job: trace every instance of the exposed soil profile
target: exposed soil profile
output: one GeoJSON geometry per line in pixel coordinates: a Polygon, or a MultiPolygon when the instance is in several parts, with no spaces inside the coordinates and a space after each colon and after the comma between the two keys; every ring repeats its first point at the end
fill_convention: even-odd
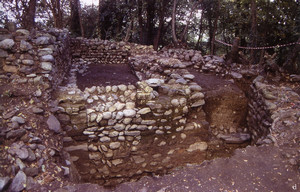
{"type": "Polygon", "coordinates": [[[126,85],[131,84],[135,84],[138,80],[138,78],[132,73],[130,68],[129,65],[112,64],[106,65],[94,64],[90,64],[85,72],[81,74],[82,73],[77,73],[77,85],[79,89],[83,90],[87,87],[97,86],[116,85],[124,84],[126,85]]]}
{"type": "MultiPolygon", "coordinates": [[[[163,141],[167,144],[162,147],[154,147],[159,145],[161,140],[158,140],[158,136],[153,137],[150,131],[142,133],[144,134],[137,151],[143,151],[144,165],[145,171],[140,174],[132,174],[132,166],[130,156],[124,157],[128,155],[125,148],[118,149],[119,157],[124,158],[127,163],[127,167],[113,166],[108,169],[113,173],[118,172],[120,176],[116,177],[107,176],[102,179],[92,174],[98,170],[103,171],[101,166],[93,162],[89,159],[89,154],[79,152],[73,152],[71,156],[76,156],[79,160],[74,163],[77,169],[80,174],[82,183],[96,183],[108,187],[115,187],[122,182],[139,180],[144,176],[160,176],[169,174],[187,165],[196,164],[200,164],[204,161],[222,157],[231,157],[237,148],[243,148],[251,143],[247,141],[239,144],[228,144],[216,137],[213,131],[222,128],[224,134],[229,134],[231,130],[236,131],[238,128],[240,132],[246,125],[247,100],[242,90],[232,82],[212,74],[204,74],[194,71],[192,72],[195,77],[194,81],[201,85],[206,96],[205,103],[210,106],[205,108],[206,114],[195,109],[190,110],[187,119],[187,123],[196,122],[202,127],[193,131],[187,131],[183,134],[179,133],[175,133],[163,136],[163,141]],[[197,151],[191,152],[187,152],[188,147],[200,141],[208,144],[207,152],[201,152],[197,151]],[[83,164],[90,164],[88,170],[83,164]],[[166,158],[169,161],[163,162],[166,158]]],[[[77,74],[77,85],[82,91],[86,87],[111,85],[130,84],[135,84],[138,80],[128,65],[108,65],[93,64],[79,70],[77,74]]],[[[162,94],[158,97],[163,100],[161,103],[167,102],[162,99],[167,96],[162,94]]],[[[100,147],[102,143],[97,141],[92,144],[100,147]]]]}
{"type": "MultiPolygon", "coordinates": [[[[205,100],[206,104],[203,108],[207,116],[207,119],[211,127],[215,126],[222,130],[227,127],[229,132],[242,132],[247,126],[247,122],[246,118],[248,111],[248,100],[246,96],[242,89],[238,87],[235,83],[212,74],[204,74],[193,71],[190,72],[195,76],[194,81],[203,88],[203,92],[205,93],[205,100]]],[[[248,89],[245,86],[244,89],[248,89]]]]}

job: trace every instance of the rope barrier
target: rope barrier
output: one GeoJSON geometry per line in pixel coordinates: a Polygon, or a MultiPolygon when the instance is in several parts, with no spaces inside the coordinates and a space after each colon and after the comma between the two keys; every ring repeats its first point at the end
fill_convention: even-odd
{"type": "MultiPolygon", "coordinates": [[[[294,45],[299,44],[300,44],[300,42],[296,42],[292,43],[284,44],[272,46],[260,47],[247,47],[239,46],[240,49],[259,50],[265,49],[269,49],[280,48],[294,45]]],[[[215,42],[222,44],[226,46],[232,47],[234,45],[226,43],[222,41],[218,40],[215,39],[215,42]]]]}

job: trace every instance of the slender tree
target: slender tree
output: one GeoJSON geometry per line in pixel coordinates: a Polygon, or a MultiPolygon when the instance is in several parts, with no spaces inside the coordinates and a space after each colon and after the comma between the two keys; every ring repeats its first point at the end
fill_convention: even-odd
{"type": "Polygon", "coordinates": [[[143,14],[143,1],[141,0],[137,0],[137,6],[138,14],[138,18],[139,34],[139,41],[142,45],[144,41],[143,35],[144,33],[144,29],[143,14]]]}
{"type": "MultiPolygon", "coordinates": [[[[257,9],[256,0],[251,0],[251,37],[251,45],[252,47],[256,47],[257,45],[257,13],[257,9]]],[[[250,52],[250,64],[254,64],[255,63],[257,59],[256,60],[257,51],[253,49],[250,52]]]]}
{"type": "Polygon", "coordinates": [[[197,51],[199,48],[200,40],[202,39],[203,29],[203,11],[201,11],[200,22],[199,27],[199,31],[198,38],[195,48],[197,51]]]}
{"type": "Polygon", "coordinates": [[[220,15],[220,0],[218,0],[217,3],[215,11],[216,16],[215,14],[214,25],[212,31],[212,33],[210,39],[211,48],[210,50],[210,54],[213,55],[215,54],[215,45],[214,47],[216,33],[218,24],[218,20],[220,15]]]}
{"type": "Polygon", "coordinates": [[[99,0],[98,5],[98,10],[97,23],[96,30],[94,36],[97,37],[101,38],[101,13],[102,1],[104,0],[99,0]]]}
{"type": "Polygon", "coordinates": [[[187,18],[185,27],[181,35],[181,39],[180,37],[181,42],[184,42],[186,40],[186,36],[188,29],[188,28],[190,24],[190,22],[192,19],[193,14],[199,4],[199,2],[200,4],[202,0],[197,1],[199,0],[196,1],[194,2],[191,9],[189,17],[187,18]]]}
{"type": "Polygon", "coordinates": [[[125,3],[128,4],[129,21],[127,22],[129,22],[126,32],[125,39],[124,37],[123,41],[128,42],[131,36],[132,31],[134,23],[134,19],[135,17],[133,9],[134,2],[133,0],[129,0],[129,1],[125,3]]]}
{"type": "Polygon", "coordinates": [[[298,40],[297,42],[298,42],[290,53],[288,57],[283,66],[285,68],[291,72],[294,73],[300,72],[300,65],[299,61],[300,61],[299,55],[300,49],[300,36],[298,40]],[[297,61],[297,57],[298,59],[298,64],[297,61]]]}
{"type": "Polygon", "coordinates": [[[63,12],[61,6],[61,0],[46,0],[45,2],[47,7],[49,7],[52,13],[54,23],[54,27],[57,28],[63,28],[63,12]]]}
{"type": "Polygon", "coordinates": [[[159,23],[156,35],[154,39],[153,44],[154,50],[158,50],[159,44],[161,37],[162,32],[164,25],[165,14],[167,7],[168,0],[160,0],[159,3],[159,23]]]}
{"type": "Polygon", "coordinates": [[[146,40],[145,44],[149,45],[153,44],[154,29],[154,25],[155,11],[156,0],[148,0],[147,3],[146,11],[147,15],[146,30],[146,40]]]}
{"type": "Polygon", "coordinates": [[[172,36],[174,44],[178,44],[178,40],[176,34],[176,14],[177,0],[174,0],[173,2],[172,17],[172,36]]]}
{"type": "Polygon", "coordinates": [[[80,11],[80,4],[79,0],[70,0],[71,15],[70,24],[70,31],[76,35],[79,36],[84,36],[83,28],[81,24],[80,11]]]}

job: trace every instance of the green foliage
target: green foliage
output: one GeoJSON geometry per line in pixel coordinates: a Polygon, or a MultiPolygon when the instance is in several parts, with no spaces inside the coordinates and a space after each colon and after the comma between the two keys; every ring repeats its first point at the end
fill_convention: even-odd
{"type": "Polygon", "coordinates": [[[124,38],[126,30],[125,32],[126,22],[130,22],[129,4],[125,2],[121,1],[117,3],[118,2],[112,1],[114,2],[106,1],[101,5],[101,6],[99,10],[100,15],[98,15],[98,20],[100,27],[101,32],[99,36],[103,39],[123,40],[122,39],[123,36],[124,38]]]}
{"type": "Polygon", "coordinates": [[[6,14],[5,16],[5,12],[2,10],[0,10],[0,29],[1,27],[4,28],[5,26],[5,24],[7,21],[8,20],[6,14]]]}
{"type": "MultiPolygon", "coordinates": [[[[169,45],[172,41],[172,33],[171,22],[173,6],[173,0],[102,0],[100,8],[97,6],[81,6],[81,21],[85,33],[85,37],[90,38],[98,37],[105,39],[118,41],[124,40],[130,31],[129,41],[132,42],[146,44],[152,44],[159,30],[160,16],[163,16],[163,25],[161,30],[159,43],[160,47],[169,45]]],[[[218,39],[231,43],[236,36],[240,37],[242,46],[252,46],[251,26],[252,22],[251,17],[251,0],[177,0],[176,15],[176,35],[180,39],[185,27],[189,22],[188,32],[184,41],[189,48],[197,48],[204,52],[204,54],[209,52],[213,35],[218,39]],[[191,18],[189,16],[193,6],[197,1],[198,5],[191,18]]],[[[257,46],[271,46],[279,44],[283,44],[298,41],[300,34],[300,0],[256,0],[257,27],[257,46]]],[[[2,0],[0,3],[0,25],[3,27],[8,20],[14,18],[19,27],[27,0],[2,0]]],[[[36,20],[41,28],[48,27],[52,27],[54,22],[49,0],[37,0],[37,11],[36,20]]],[[[283,48],[267,50],[269,54],[277,53],[277,62],[282,65],[293,48],[293,46],[283,48]]],[[[60,0],[63,9],[64,27],[69,27],[70,9],[69,0],[60,0]]],[[[218,54],[225,54],[231,49],[222,45],[216,45],[218,54]]],[[[245,55],[249,55],[249,51],[244,51],[245,55]]],[[[299,60],[297,65],[300,66],[299,60]]]]}
{"type": "Polygon", "coordinates": [[[85,33],[86,34],[84,34],[86,38],[93,38],[96,32],[97,21],[98,11],[98,7],[94,6],[84,6],[81,10],[81,19],[82,23],[85,33]]]}

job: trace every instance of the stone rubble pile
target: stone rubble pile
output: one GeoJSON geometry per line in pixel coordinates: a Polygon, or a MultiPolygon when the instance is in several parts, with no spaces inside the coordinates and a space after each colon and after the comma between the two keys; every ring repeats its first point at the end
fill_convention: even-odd
{"type": "MultiPolygon", "coordinates": [[[[53,141],[48,135],[50,131],[47,126],[42,126],[41,122],[46,122],[48,115],[53,113],[46,108],[50,105],[51,94],[63,80],[64,76],[68,71],[71,63],[69,53],[69,40],[68,31],[54,29],[43,32],[30,32],[21,28],[11,33],[2,28],[0,36],[0,81],[3,92],[0,97],[4,101],[0,106],[1,113],[0,120],[0,130],[1,148],[0,177],[0,191],[8,189],[10,191],[16,191],[29,190],[44,182],[40,174],[47,174],[47,170],[60,167],[55,167],[46,163],[58,153],[53,148],[59,149],[59,140],[53,141]],[[49,148],[49,144],[53,146],[49,148]]],[[[55,128],[60,134],[63,131],[55,128]]],[[[49,129],[53,123],[49,122],[49,129]]]]}
{"type": "Polygon", "coordinates": [[[162,49],[161,53],[160,51],[160,56],[163,57],[169,57],[180,60],[183,63],[179,65],[179,68],[185,68],[191,66],[196,69],[202,72],[212,72],[218,74],[226,74],[226,68],[224,64],[224,59],[221,57],[216,56],[212,55],[208,55],[202,56],[201,52],[199,51],[194,50],[178,49],[162,49]]]}

